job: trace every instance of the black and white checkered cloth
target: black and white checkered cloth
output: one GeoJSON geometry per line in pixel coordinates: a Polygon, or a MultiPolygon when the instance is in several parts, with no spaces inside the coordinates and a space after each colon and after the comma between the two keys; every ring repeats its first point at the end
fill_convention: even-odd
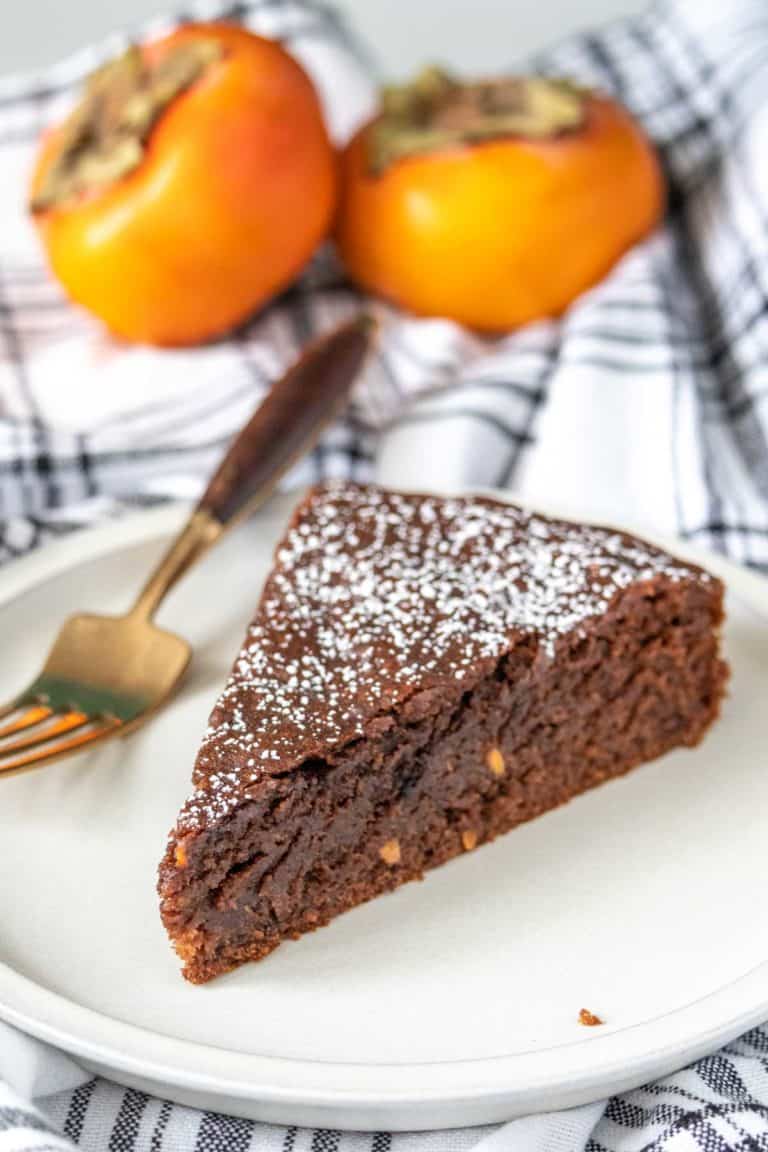
{"type": "MultiPolygon", "coordinates": [[[[498,341],[484,341],[441,321],[414,321],[382,307],[382,343],[347,416],[290,478],[296,485],[332,474],[399,484],[495,485],[514,489],[527,498],[694,539],[739,561],[768,570],[768,6],[764,0],[673,0],[598,33],[568,42],[537,64],[615,92],[629,105],[661,148],[670,188],[669,214],[664,230],[626,256],[607,279],[555,322],[537,324],[498,341]]],[[[355,311],[360,301],[328,256],[320,259],[298,285],[231,339],[189,352],[117,347],[86,317],[70,308],[45,270],[22,205],[31,157],[39,129],[62,113],[83,74],[120,45],[114,41],[38,78],[0,82],[0,560],[19,555],[54,535],[143,503],[196,494],[228,439],[303,341],[355,311]]],[[[274,1128],[185,1109],[86,1076],[70,1060],[0,1026],[0,1152],[35,1152],[79,1146],[99,1152],[244,1152],[251,1149],[332,1152],[546,1150],[711,1152],[768,1150],[768,1030],[758,1029],[683,1072],[607,1102],[484,1130],[413,1135],[361,1135],[274,1128]]],[[[343,139],[372,106],[371,73],[333,12],[312,0],[251,0],[226,11],[263,33],[283,37],[315,77],[335,138],[343,139]]],[[[221,9],[195,8],[186,17],[223,15],[221,9]]]]}

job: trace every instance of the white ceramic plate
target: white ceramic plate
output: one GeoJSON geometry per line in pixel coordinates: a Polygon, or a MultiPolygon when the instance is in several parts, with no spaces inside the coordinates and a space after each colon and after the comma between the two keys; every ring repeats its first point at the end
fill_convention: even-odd
{"type": "MultiPolygon", "coordinates": [[[[154,874],[168,831],[187,792],[198,740],[251,613],[288,505],[280,502],[234,535],[173,594],[161,621],[191,639],[198,654],[181,696],[145,730],[125,740],[29,775],[0,780],[0,1016],[120,1080],[176,1099],[271,1121],[353,1128],[407,1128],[474,1124],[587,1101],[664,1073],[768,1017],[768,919],[762,913],[767,872],[768,586],[758,578],[709,558],[728,584],[727,652],[735,673],[722,720],[698,750],[673,752],[399,891],[343,916],[330,926],[200,989],[184,983],[158,918],[154,874]],[[582,1006],[605,1018],[605,1027],[588,1030],[576,1022],[582,1006]]],[[[74,608],[121,609],[184,514],[179,508],[155,511],[63,541],[0,574],[0,700],[21,686],[39,664],[60,619],[74,608]]]]}

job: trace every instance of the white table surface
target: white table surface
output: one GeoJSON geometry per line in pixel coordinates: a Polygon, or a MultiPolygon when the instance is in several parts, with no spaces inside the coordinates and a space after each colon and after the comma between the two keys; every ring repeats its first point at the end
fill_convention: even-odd
{"type": "MultiPolygon", "coordinates": [[[[366,39],[386,72],[392,76],[410,72],[425,60],[438,61],[471,71],[501,69],[573,30],[595,24],[644,6],[640,0],[503,0],[335,0],[366,39]]],[[[183,5],[182,0],[0,0],[0,74],[45,66],[88,42],[118,29],[137,27],[147,18],[183,5]]]]}

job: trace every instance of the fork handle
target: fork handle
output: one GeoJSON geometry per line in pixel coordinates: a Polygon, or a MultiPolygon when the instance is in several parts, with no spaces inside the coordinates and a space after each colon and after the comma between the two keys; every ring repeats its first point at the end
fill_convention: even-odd
{"type": "Polygon", "coordinates": [[[372,327],[371,318],[363,315],[310,345],[296,363],[271,389],[258,409],[233,442],[210,482],[199,504],[199,509],[208,512],[223,526],[249,513],[269,495],[282,475],[315,443],[321,432],[346,406],[351,388],[366,355],[372,327]]]}
{"type": "Polygon", "coordinates": [[[260,406],[232,442],[194,512],[145,585],[131,612],[150,618],[172,586],[230,527],[252,512],[269,497],[284,473],[315,444],[321,433],[342,411],[371,344],[374,325],[369,316],[361,316],[313,342],[280,380],[274,383],[260,406]]]}

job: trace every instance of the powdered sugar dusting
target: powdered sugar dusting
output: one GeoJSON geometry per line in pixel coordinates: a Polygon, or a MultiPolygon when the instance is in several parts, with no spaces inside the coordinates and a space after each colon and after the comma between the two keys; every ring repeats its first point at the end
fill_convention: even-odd
{"type": "Polygon", "coordinates": [[[552,521],[488,499],[404,495],[367,487],[333,485],[313,491],[280,546],[257,614],[205,734],[196,770],[197,788],[181,815],[180,830],[196,828],[224,814],[261,779],[362,735],[367,721],[399,704],[413,692],[447,684],[468,684],[505,653],[516,633],[536,636],[544,658],[553,656],[558,639],[604,611],[619,588],[662,574],[671,579],[704,575],[642,541],[603,529],[552,521]]]}

